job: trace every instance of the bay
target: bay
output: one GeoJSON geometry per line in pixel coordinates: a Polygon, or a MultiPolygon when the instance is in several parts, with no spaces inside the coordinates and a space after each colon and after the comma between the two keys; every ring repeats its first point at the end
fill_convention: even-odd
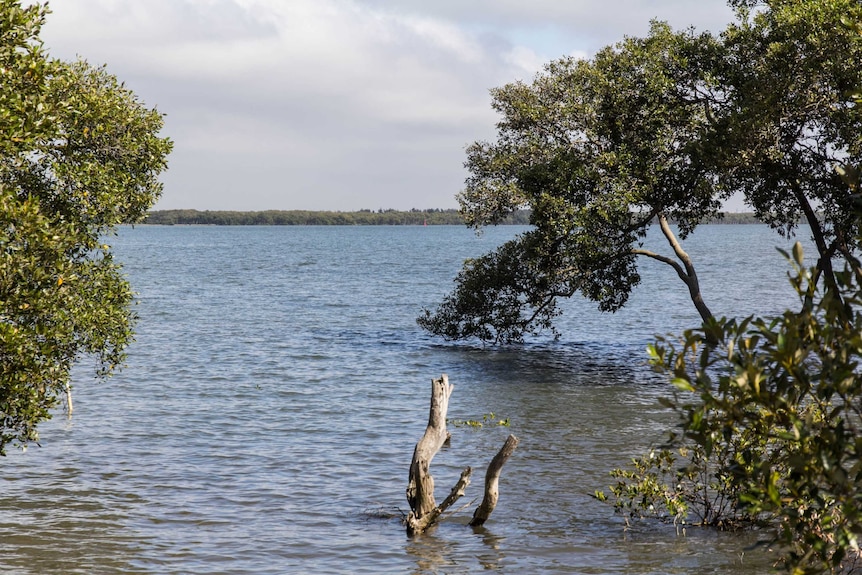
{"type": "MultiPolygon", "coordinates": [[[[354,573],[760,573],[768,570],[770,555],[749,547],[758,537],[643,523],[626,530],[623,520],[590,495],[611,482],[608,472],[661,441],[673,420],[656,402],[669,386],[647,368],[645,348],[656,333],[676,333],[699,322],[686,290],[669,267],[654,261],[641,262],[642,281],[625,310],[603,315],[582,298],[569,301],[559,322],[562,338],[538,337],[511,349],[442,342],[420,331],[414,319],[446,294],[464,259],[485,253],[525,228],[493,227],[480,236],[460,227],[138,227],[122,228],[112,243],[138,296],[138,334],[123,372],[106,383],[93,382],[85,368],[75,372],[73,417],[60,412],[41,428],[42,446],[9,453],[0,485],[0,569],[10,574],[81,573],[201,574],[354,573]],[[466,527],[472,508],[456,515],[426,536],[407,539],[400,521],[411,453],[427,422],[430,380],[446,372],[455,386],[449,414],[452,419],[479,419],[492,412],[511,426],[454,427],[452,445],[436,456],[432,468],[441,498],[466,465],[482,470],[510,432],[522,441],[503,473],[500,505],[484,529],[466,527]]],[[[764,226],[704,226],[684,243],[701,275],[705,298],[716,315],[776,314],[797,301],[787,281],[788,263],[774,250],[791,244],[764,226]]],[[[466,500],[480,496],[481,474],[477,473],[466,500]]],[[[663,249],[658,233],[647,238],[648,245],[663,249]]]]}

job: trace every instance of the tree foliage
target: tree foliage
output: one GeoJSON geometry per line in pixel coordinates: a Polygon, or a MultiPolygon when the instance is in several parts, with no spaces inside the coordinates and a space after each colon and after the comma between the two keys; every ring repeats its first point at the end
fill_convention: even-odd
{"type": "MultiPolygon", "coordinates": [[[[859,536],[862,531],[862,335],[862,269],[854,253],[862,240],[859,195],[860,158],[858,51],[862,28],[862,6],[853,2],[775,2],[727,35],[731,38],[772,38],[763,48],[764,59],[754,67],[762,73],[785,69],[765,82],[779,82],[787,72],[797,75],[775,95],[747,94],[744,99],[751,122],[745,125],[729,114],[725,120],[739,130],[764,131],[770,138],[742,137],[735,151],[748,160],[733,173],[762,217],[774,225],[788,225],[781,218],[796,213],[810,222],[818,254],[816,266],[806,269],[800,244],[787,256],[795,268],[790,280],[800,297],[800,311],[789,310],[777,318],[719,319],[685,333],[678,344],[662,339],[650,350],[655,367],[669,376],[677,392],[663,402],[678,413],[681,422],[666,446],[634,461],[632,468],[614,470],[617,483],[611,489],[616,507],[633,515],[656,515],[683,521],[694,515],[700,523],[732,528],[757,523],[774,529],[782,566],[790,573],[862,573],[859,536]],[[843,271],[832,269],[835,256],[844,256],[843,271]],[[810,218],[815,204],[823,211],[810,218]]],[[[752,86],[761,80],[743,70],[752,86]]],[[[736,2],[751,7],[756,2],[736,2]]]]}
{"type": "Polygon", "coordinates": [[[38,4],[23,8],[17,0],[0,0],[0,187],[0,419],[0,454],[11,441],[23,446],[38,439],[37,424],[50,417],[50,410],[68,387],[71,367],[83,356],[96,356],[98,376],[107,376],[123,361],[125,348],[132,339],[132,292],[102,238],[119,224],[139,221],[162,192],[156,176],[165,169],[171,141],[158,135],[163,123],[161,114],[146,107],[104,68],[95,68],[82,61],[64,62],[48,57],[38,37],[48,9],[38,4]]]}
{"type": "Polygon", "coordinates": [[[723,200],[739,192],[761,220],[787,233],[802,220],[810,223],[819,252],[818,273],[832,281],[831,259],[851,256],[858,247],[855,221],[846,215],[854,202],[836,168],[859,165],[860,110],[848,95],[852,87],[862,85],[858,36],[840,25],[841,18],[858,4],[853,0],[775,0],[751,10],[753,2],[739,2],[739,19],[720,36],[675,30],[655,21],[647,38],[629,38],[587,60],[565,58],[551,63],[529,85],[517,82],[492,91],[494,108],[501,114],[496,141],[472,144],[465,164],[471,173],[459,200],[467,223],[477,228],[495,223],[516,209],[530,207],[533,229],[482,260],[486,265],[466,264],[453,291],[434,312],[426,311],[418,323],[433,333],[452,338],[476,336],[498,341],[513,341],[551,324],[560,298],[579,293],[596,302],[603,312],[621,308],[639,281],[637,258],[648,257],[668,264],[689,289],[691,299],[704,320],[713,316],[701,293],[695,267],[680,242],[700,224],[715,218],[723,200]],[[670,250],[666,255],[645,250],[641,243],[651,222],[658,222],[670,250]],[[485,285],[498,287],[481,295],[472,289],[485,285]]]}
{"type": "Polygon", "coordinates": [[[642,39],[632,38],[601,51],[591,60],[564,59],[550,63],[530,86],[519,82],[492,91],[495,109],[502,115],[496,143],[479,142],[469,147],[466,165],[472,174],[459,200],[468,224],[477,227],[496,223],[518,208],[530,207],[533,229],[480,260],[468,262],[457,280],[456,290],[434,313],[428,312],[418,320],[425,329],[450,338],[476,337],[499,341],[517,341],[525,334],[549,327],[557,311],[556,300],[579,292],[597,302],[602,311],[614,311],[625,305],[632,289],[640,282],[636,262],[639,256],[653,257],[673,266],[692,291],[692,297],[705,317],[711,314],[701,298],[694,268],[667,222],[674,219],[683,238],[699,223],[717,216],[723,194],[709,165],[703,162],[700,148],[710,125],[704,107],[690,96],[707,79],[701,73],[718,48],[711,35],[672,31],[666,24],[653,23],[649,37],[642,39]],[[658,219],[674,253],[666,257],[642,249],[642,240],[650,223],[658,219]],[[493,286],[492,290],[473,294],[474,287],[493,286]]]}
{"type": "Polygon", "coordinates": [[[862,111],[852,96],[862,84],[862,42],[857,31],[845,24],[861,10],[855,0],[770,0],[766,2],[744,2],[757,10],[749,13],[744,5],[738,22],[724,32],[725,58],[717,74],[720,84],[730,88],[710,95],[710,105],[717,110],[716,149],[729,186],[740,191],[760,219],[781,230],[791,230],[800,219],[809,225],[818,253],[816,280],[825,273],[825,281],[834,284],[832,262],[835,257],[851,258],[859,246],[860,226],[854,215],[855,197],[842,178],[841,172],[862,162],[862,111]],[[715,105],[723,99],[733,105],[715,105]]]}
{"type": "Polygon", "coordinates": [[[803,303],[801,311],[788,311],[776,319],[718,320],[684,334],[679,346],[661,339],[651,350],[654,366],[671,377],[677,392],[665,403],[677,411],[681,424],[664,449],[637,460],[632,470],[615,470],[618,482],[612,489],[617,507],[636,515],[657,513],[681,521],[693,513],[703,524],[739,527],[755,522],[775,526],[787,569],[795,573],[818,573],[857,566],[862,519],[862,375],[862,274],[849,268],[835,274],[835,284],[820,291],[815,285],[815,270],[803,267],[802,249],[797,243],[792,258],[796,270],[791,279],[803,303]],[[703,344],[707,331],[720,343],[716,346],[703,344]]]}

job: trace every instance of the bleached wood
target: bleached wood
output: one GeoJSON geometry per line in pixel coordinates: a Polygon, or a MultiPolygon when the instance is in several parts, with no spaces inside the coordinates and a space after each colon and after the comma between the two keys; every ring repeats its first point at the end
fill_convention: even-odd
{"type": "Polygon", "coordinates": [[[494,510],[497,504],[499,495],[499,479],[502,468],[514,451],[518,443],[518,439],[513,435],[510,434],[501,448],[491,461],[486,472],[485,485],[485,490],[483,500],[479,507],[475,511],[469,526],[480,526],[484,524],[494,510]]]}
{"type": "Polygon", "coordinates": [[[442,503],[420,518],[417,518],[415,514],[411,512],[407,519],[407,528],[408,534],[413,535],[420,534],[436,523],[439,517],[452,505],[465,494],[466,487],[470,484],[472,469],[468,466],[461,474],[458,480],[451,490],[448,496],[442,503]]]}
{"type": "MultiPolygon", "coordinates": [[[[470,483],[472,470],[469,466],[464,470],[444,501],[438,507],[434,497],[434,480],[430,473],[430,462],[450,437],[446,427],[446,418],[449,401],[454,388],[449,382],[446,374],[442,374],[441,378],[433,380],[428,424],[422,437],[416,445],[410,467],[406,496],[411,509],[406,521],[408,535],[421,534],[436,523],[443,513],[465,494],[465,490],[470,483]]],[[[482,525],[494,510],[498,499],[498,482],[502,467],[511,455],[517,445],[518,441],[514,435],[510,435],[503,446],[490,463],[486,475],[484,500],[474,514],[470,525],[482,525]]]]}
{"type": "Polygon", "coordinates": [[[446,416],[448,409],[448,403],[454,387],[449,383],[447,374],[442,374],[441,378],[432,380],[432,390],[428,424],[422,437],[416,445],[410,467],[408,485],[406,493],[411,512],[408,518],[408,532],[411,524],[417,525],[437,508],[434,496],[434,480],[430,473],[430,462],[449,437],[446,427],[446,416]]]}
{"type": "Polygon", "coordinates": [[[65,384],[65,388],[67,407],[67,413],[68,417],[71,417],[73,412],[73,404],[72,399],[71,388],[68,380],[65,384]]]}

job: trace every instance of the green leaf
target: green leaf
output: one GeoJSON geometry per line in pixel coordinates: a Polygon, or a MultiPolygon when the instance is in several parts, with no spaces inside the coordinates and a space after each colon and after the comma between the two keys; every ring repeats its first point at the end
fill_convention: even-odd
{"type": "Polygon", "coordinates": [[[797,241],[793,247],[793,256],[794,260],[800,267],[804,265],[804,257],[803,248],[801,242],[797,241]]]}
{"type": "Polygon", "coordinates": [[[3,360],[0,364],[0,411],[3,415],[3,428],[0,432],[0,455],[11,441],[23,447],[38,438],[37,428],[65,394],[71,370],[82,358],[96,358],[96,376],[106,377],[122,364],[135,321],[132,290],[107,248],[99,249],[99,239],[121,223],[138,221],[159,197],[161,190],[157,175],[165,169],[171,142],[158,134],[163,124],[162,115],[146,106],[115,77],[82,61],[70,62],[50,59],[43,51],[39,31],[48,11],[38,2],[24,9],[17,0],[0,4],[0,72],[0,218],[0,253],[0,332],[3,360]],[[94,125],[100,126],[97,135],[91,131],[94,125]]]}
{"type": "Polygon", "coordinates": [[[682,391],[691,392],[695,391],[695,389],[692,385],[688,379],[682,378],[677,377],[672,379],[671,382],[673,386],[682,391]]]}

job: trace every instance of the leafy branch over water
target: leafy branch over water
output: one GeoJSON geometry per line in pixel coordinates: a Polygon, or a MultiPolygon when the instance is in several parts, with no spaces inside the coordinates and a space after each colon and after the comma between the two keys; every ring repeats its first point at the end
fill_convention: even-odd
{"type": "MultiPolygon", "coordinates": [[[[849,265],[836,276],[838,293],[828,286],[823,290],[816,289],[813,269],[804,268],[802,248],[798,243],[789,257],[794,268],[791,280],[803,305],[799,312],[789,310],[776,319],[719,320],[685,333],[680,343],[661,340],[650,349],[655,369],[669,376],[677,392],[662,402],[679,414],[679,429],[670,436],[667,449],[633,461],[632,467],[611,472],[617,483],[610,488],[617,509],[635,517],[648,516],[684,521],[693,515],[700,524],[727,528],[766,523],[772,527],[782,551],[781,562],[789,573],[860,573],[862,565],[858,538],[862,528],[862,375],[859,370],[862,346],[862,267],[849,265]],[[707,332],[711,332],[717,345],[703,345],[707,332]]],[[[607,497],[598,491],[596,497],[604,501],[607,497]]]]}

